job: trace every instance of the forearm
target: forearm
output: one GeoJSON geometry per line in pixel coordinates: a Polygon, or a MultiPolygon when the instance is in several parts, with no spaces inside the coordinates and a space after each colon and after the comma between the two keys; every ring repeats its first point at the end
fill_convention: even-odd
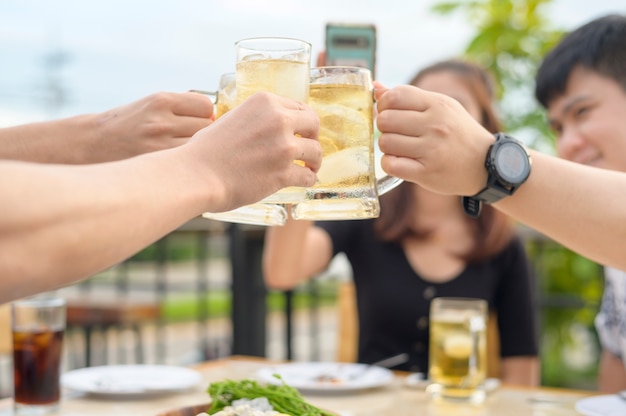
{"type": "Polygon", "coordinates": [[[310,277],[303,269],[303,258],[305,255],[305,244],[307,233],[312,227],[311,221],[296,221],[290,218],[284,226],[276,227],[270,227],[266,230],[263,257],[263,268],[265,281],[269,288],[287,290],[296,286],[310,277]]]}
{"type": "Polygon", "coordinates": [[[0,162],[0,193],[8,203],[0,205],[0,287],[0,302],[68,284],[97,272],[124,259],[201,212],[207,202],[206,195],[201,195],[202,188],[179,159],[183,155],[166,155],[170,151],[121,162],[86,166],[41,165],[17,162],[0,162]]]}
{"type": "Polygon", "coordinates": [[[503,358],[501,364],[501,379],[503,383],[514,385],[537,386],[540,384],[539,358],[531,356],[523,356],[521,357],[513,357],[503,358]]]}
{"type": "Polygon", "coordinates": [[[608,350],[603,349],[601,354],[598,375],[598,391],[606,393],[617,393],[618,391],[626,389],[626,372],[623,361],[608,350]]]}
{"type": "Polygon", "coordinates": [[[534,162],[531,175],[514,196],[506,198],[495,204],[497,208],[579,253],[595,261],[621,269],[626,269],[626,258],[623,254],[623,244],[626,239],[626,174],[605,170],[591,168],[565,161],[533,151],[532,156],[534,162]]]}
{"type": "Polygon", "coordinates": [[[41,163],[57,163],[68,164],[89,163],[89,143],[94,142],[93,137],[97,132],[95,115],[81,115],[70,118],[33,123],[10,127],[0,128],[0,159],[25,161],[41,163]]]}

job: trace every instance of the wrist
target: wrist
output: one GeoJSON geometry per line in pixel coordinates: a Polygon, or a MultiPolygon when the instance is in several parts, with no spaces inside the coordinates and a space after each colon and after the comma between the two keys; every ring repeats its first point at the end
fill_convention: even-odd
{"type": "Polygon", "coordinates": [[[99,152],[97,144],[101,139],[102,134],[100,131],[95,115],[89,114],[84,114],[63,119],[59,123],[61,130],[57,135],[57,140],[61,142],[63,146],[63,153],[67,163],[78,164],[86,164],[95,163],[101,161],[101,152],[99,152]]]}
{"type": "Polygon", "coordinates": [[[529,177],[531,169],[531,159],[529,154],[522,142],[502,133],[496,133],[494,143],[489,147],[484,164],[487,176],[486,183],[480,191],[472,196],[463,196],[463,206],[467,215],[477,217],[480,213],[482,203],[494,203],[503,198],[514,194],[517,190],[529,177]]]}

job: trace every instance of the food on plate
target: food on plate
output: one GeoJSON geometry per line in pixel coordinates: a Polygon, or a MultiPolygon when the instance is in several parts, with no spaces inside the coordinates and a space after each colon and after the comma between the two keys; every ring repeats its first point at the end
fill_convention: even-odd
{"type": "Polygon", "coordinates": [[[264,385],[254,380],[246,379],[240,381],[228,380],[209,384],[208,392],[212,400],[210,407],[206,413],[210,415],[227,416],[322,416],[335,416],[331,413],[320,409],[305,401],[298,390],[284,383],[277,385],[264,385]]]}
{"type": "Polygon", "coordinates": [[[287,416],[284,414],[273,410],[273,408],[266,397],[261,397],[250,400],[251,399],[244,399],[234,400],[231,405],[225,407],[213,415],[217,416],[287,416]]]}
{"type": "Polygon", "coordinates": [[[335,375],[329,374],[322,374],[315,377],[315,381],[323,383],[343,383],[345,380],[335,375]]]}

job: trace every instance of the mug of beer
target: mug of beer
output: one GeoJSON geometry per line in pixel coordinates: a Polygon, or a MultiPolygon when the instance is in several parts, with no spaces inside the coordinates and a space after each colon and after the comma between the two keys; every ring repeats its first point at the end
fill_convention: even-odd
{"type": "Polygon", "coordinates": [[[429,371],[429,377],[432,382],[427,388],[432,397],[464,402],[478,403],[482,402],[486,395],[484,385],[486,379],[487,365],[486,336],[487,302],[481,299],[463,298],[433,298],[430,309],[429,371]]]}
{"type": "MultiPolygon", "coordinates": [[[[233,223],[237,223],[253,225],[284,225],[287,218],[287,212],[285,208],[279,204],[261,203],[246,205],[230,211],[216,213],[210,212],[206,212],[201,215],[205,218],[233,223]]],[[[194,92],[201,93],[210,96],[215,106],[215,116],[216,120],[225,114],[237,105],[236,75],[234,72],[222,74],[220,78],[219,86],[217,91],[211,91],[191,90],[194,92]]]]}
{"type": "MultiPolygon", "coordinates": [[[[237,103],[241,103],[255,93],[264,91],[305,102],[308,100],[309,92],[310,58],[311,45],[307,42],[297,39],[274,37],[246,38],[235,43],[236,55],[236,79],[237,103]]],[[[304,198],[305,189],[300,187],[287,187],[265,198],[262,202],[280,204],[297,202],[304,198]]]]}
{"type": "Polygon", "coordinates": [[[293,219],[320,220],[334,220],[372,218],[378,217],[380,210],[378,195],[386,192],[401,183],[401,179],[385,175],[378,178],[376,174],[374,131],[374,109],[373,86],[370,69],[359,67],[335,66],[311,68],[308,104],[317,112],[320,119],[320,127],[319,140],[322,148],[323,160],[317,175],[318,180],[314,187],[306,189],[304,201],[296,201],[292,208],[293,219]]]}

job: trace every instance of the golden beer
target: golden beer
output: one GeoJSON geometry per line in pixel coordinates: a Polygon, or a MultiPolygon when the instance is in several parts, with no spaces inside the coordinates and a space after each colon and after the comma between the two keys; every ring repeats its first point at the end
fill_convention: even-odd
{"type": "Polygon", "coordinates": [[[235,107],[236,103],[236,91],[235,74],[233,73],[222,74],[220,81],[220,87],[217,93],[215,108],[215,118],[217,119],[222,116],[235,107]]]}
{"type": "Polygon", "coordinates": [[[249,59],[237,63],[236,70],[237,103],[241,103],[255,93],[262,91],[268,91],[282,96],[299,100],[306,102],[309,94],[309,66],[308,62],[304,62],[284,59],[249,59]]]}
{"type": "Polygon", "coordinates": [[[436,304],[431,312],[430,327],[429,356],[429,377],[433,384],[428,387],[442,397],[458,399],[470,399],[476,396],[482,397],[484,393],[482,389],[487,373],[486,331],[485,314],[486,307],[484,301],[474,300],[479,304],[484,305],[477,310],[454,308],[441,310],[436,304]]]}
{"type": "Polygon", "coordinates": [[[317,112],[320,119],[320,128],[319,139],[323,154],[322,164],[317,174],[318,182],[312,187],[307,189],[306,200],[295,205],[292,212],[295,219],[323,220],[361,218],[372,218],[378,216],[380,208],[376,190],[376,180],[374,166],[374,147],[373,98],[369,73],[364,75],[363,69],[334,67],[336,68],[314,68],[315,75],[310,87],[308,104],[317,112]],[[328,76],[328,82],[316,82],[318,77],[325,81],[328,76]]]}
{"type": "Polygon", "coordinates": [[[309,98],[309,103],[316,111],[320,118],[320,132],[319,139],[323,154],[323,161],[318,176],[318,182],[313,189],[320,190],[325,189],[343,194],[347,196],[354,193],[358,196],[363,188],[369,185],[372,172],[370,168],[373,158],[373,103],[370,91],[361,86],[336,84],[332,85],[325,84],[311,86],[309,98]]]}
{"type": "MultiPolygon", "coordinates": [[[[250,205],[244,206],[230,211],[217,213],[206,212],[201,215],[205,218],[229,222],[258,225],[284,225],[287,218],[287,212],[283,207],[275,204],[270,204],[256,203],[250,205]]],[[[222,75],[220,79],[220,87],[216,94],[215,111],[215,118],[216,120],[234,108],[237,104],[237,94],[235,78],[235,73],[228,73],[222,75]]]]}
{"type": "MultiPolygon", "coordinates": [[[[308,61],[304,62],[282,59],[251,59],[238,62],[236,68],[236,77],[237,103],[241,103],[255,93],[263,91],[271,92],[286,97],[306,102],[309,92],[309,74],[310,70],[308,61]]],[[[304,199],[305,191],[302,187],[287,187],[265,198],[262,202],[269,203],[292,203],[304,199]]]]}
{"type": "MultiPolygon", "coordinates": [[[[265,38],[261,37],[241,40],[236,43],[237,60],[236,65],[236,77],[237,103],[240,104],[254,94],[263,91],[306,102],[309,90],[310,68],[310,44],[301,40],[285,38],[265,38]]],[[[273,204],[294,203],[304,199],[305,192],[304,188],[296,187],[287,187],[265,198],[262,202],[273,204]]]]}

